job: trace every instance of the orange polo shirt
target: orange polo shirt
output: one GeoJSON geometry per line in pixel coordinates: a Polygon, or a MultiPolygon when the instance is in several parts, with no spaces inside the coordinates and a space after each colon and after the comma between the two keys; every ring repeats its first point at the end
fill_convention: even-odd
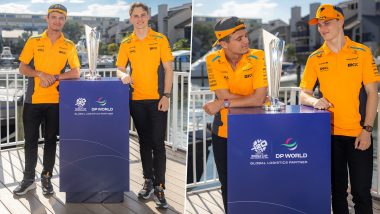
{"type": "Polygon", "coordinates": [[[164,72],[161,64],[169,61],[173,61],[173,57],[171,51],[169,43],[166,37],[162,34],[149,29],[148,35],[142,40],[138,39],[135,33],[133,33],[122,41],[121,44],[116,64],[117,67],[126,67],[128,62],[130,62],[131,70],[131,76],[133,80],[132,89],[133,87],[132,96],[132,100],[156,100],[160,98],[160,93],[163,93],[164,85],[164,72]]]}
{"type": "Polygon", "coordinates": [[[359,95],[365,95],[364,85],[371,83],[380,81],[380,77],[370,49],[364,45],[352,41],[346,36],[346,43],[339,53],[332,52],[325,43],[317,50],[309,56],[306,65],[300,86],[302,89],[313,90],[318,79],[320,86],[320,91],[327,100],[334,106],[328,109],[332,115],[331,125],[333,135],[339,135],[355,137],[359,135],[362,129],[360,121],[364,120],[365,102],[360,103],[359,95]],[[361,115],[360,109],[364,109],[361,115]]]}
{"type": "MultiPolygon", "coordinates": [[[[210,88],[213,91],[220,89],[227,89],[234,94],[246,96],[254,93],[257,88],[266,87],[268,85],[267,81],[264,52],[262,50],[250,49],[249,53],[244,54],[234,70],[232,68],[225,56],[224,50],[222,49],[211,53],[206,58],[206,63],[210,88]]],[[[214,116],[213,133],[221,137],[227,138],[227,117],[228,109],[223,109],[214,116]]]]}
{"type": "MultiPolygon", "coordinates": [[[[65,39],[63,34],[61,32],[61,36],[53,45],[45,32],[39,35],[30,37],[26,43],[19,58],[19,60],[25,64],[29,64],[35,70],[53,75],[57,75],[65,72],[66,65],[69,64],[71,69],[80,67],[80,65],[75,45],[72,41],[65,39]]],[[[25,99],[25,103],[31,103],[35,104],[42,103],[59,103],[59,90],[58,92],[59,81],[57,81],[52,85],[46,88],[40,86],[40,77],[28,77],[28,86],[25,99]]]]}

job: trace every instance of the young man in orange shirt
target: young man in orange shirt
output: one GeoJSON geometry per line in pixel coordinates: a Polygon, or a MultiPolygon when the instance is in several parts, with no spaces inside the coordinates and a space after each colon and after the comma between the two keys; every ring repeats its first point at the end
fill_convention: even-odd
{"type": "Polygon", "coordinates": [[[59,80],[64,79],[79,78],[80,74],[80,65],[74,42],[64,38],[62,30],[66,21],[67,10],[63,5],[55,4],[49,7],[46,19],[47,23],[47,30],[43,33],[39,35],[30,37],[26,43],[19,59],[20,63],[19,69],[20,73],[28,77],[28,86],[25,99],[23,113],[23,119],[25,138],[25,164],[24,177],[21,183],[13,192],[17,195],[24,195],[30,190],[36,188],[34,181],[35,175],[35,170],[38,154],[38,149],[39,127],[43,121],[45,125],[44,136],[45,143],[44,146],[43,169],[41,176],[41,182],[43,194],[51,194],[54,192],[51,180],[53,169],[55,162],[56,148],[56,144],[59,126],[59,80]],[[72,70],[65,72],[67,62],[72,70]]]}
{"type": "Polygon", "coordinates": [[[328,4],[323,4],[317,9],[316,17],[308,21],[310,25],[318,24],[318,29],[325,42],[321,47],[309,56],[300,86],[302,90],[301,95],[301,103],[319,109],[324,109],[331,112],[331,119],[332,183],[332,207],[334,213],[342,214],[349,213],[347,200],[348,172],[350,177],[351,191],[355,205],[355,213],[372,213],[371,187],[372,183],[373,150],[371,133],[377,110],[378,96],[377,83],[380,77],[370,49],[362,44],[354,42],[344,35],[343,27],[344,23],[344,15],[341,8],[328,4]],[[312,92],[318,79],[321,98],[314,97],[312,92]]]}
{"type": "Polygon", "coordinates": [[[248,33],[244,22],[236,17],[230,17],[220,20],[215,27],[215,33],[217,40],[214,45],[218,43],[223,49],[211,53],[206,57],[206,61],[210,90],[214,91],[217,99],[204,105],[204,110],[209,114],[214,116],[212,131],[212,142],[215,161],[221,185],[222,194],[225,211],[227,212],[227,117],[228,107],[244,107],[263,106],[267,92],[267,81],[265,64],[264,60],[265,56],[263,50],[249,49],[248,33]]]}
{"type": "Polygon", "coordinates": [[[165,137],[167,122],[167,114],[172,83],[173,74],[172,65],[173,58],[168,40],[164,35],[154,31],[147,25],[150,18],[148,7],[141,3],[133,3],[130,9],[130,21],[133,25],[134,29],[133,33],[122,41],[119,52],[117,62],[117,74],[124,84],[131,84],[130,111],[139,136],[140,152],[143,169],[143,174],[145,181],[142,190],[137,194],[141,198],[148,199],[154,192],[154,198],[159,208],[169,208],[164,194],[165,184],[166,158],[166,154],[164,141],[165,137]],[[126,72],[127,63],[130,63],[130,73],[126,72]]]}

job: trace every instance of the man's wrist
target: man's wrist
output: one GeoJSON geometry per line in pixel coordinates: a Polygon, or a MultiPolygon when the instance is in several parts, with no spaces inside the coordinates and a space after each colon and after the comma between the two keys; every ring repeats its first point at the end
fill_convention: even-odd
{"type": "Polygon", "coordinates": [[[56,81],[60,79],[60,75],[58,74],[59,75],[54,75],[54,77],[56,81]]]}
{"type": "Polygon", "coordinates": [[[318,98],[314,98],[314,100],[312,102],[312,107],[314,107],[314,109],[319,100],[318,98]]]}
{"type": "Polygon", "coordinates": [[[369,133],[372,133],[373,129],[373,126],[368,125],[364,125],[363,127],[362,125],[363,130],[364,130],[369,133]]]}
{"type": "Polygon", "coordinates": [[[230,101],[228,99],[224,99],[223,102],[223,107],[225,108],[229,108],[230,106],[230,101]]]}
{"type": "Polygon", "coordinates": [[[171,97],[171,93],[163,93],[163,97],[165,97],[169,99],[171,97]]]}
{"type": "Polygon", "coordinates": [[[217,101],[220,109],[223,109],[224,107],[224,100],[222,99],[218,99],[215,101],[217,101]]]}
{"type": "Polygon", "coordinates": [[[42,76],[42,72],[38,71],[35,72],[37,72],[37,76],[40,77],[42,76]]]}
{"type": "Polygon", "coordinates": [[[127,77],[129,77],[129,74],[125,73],[124,73],[122,77],[119,79],[123,80],[127,77]]]}

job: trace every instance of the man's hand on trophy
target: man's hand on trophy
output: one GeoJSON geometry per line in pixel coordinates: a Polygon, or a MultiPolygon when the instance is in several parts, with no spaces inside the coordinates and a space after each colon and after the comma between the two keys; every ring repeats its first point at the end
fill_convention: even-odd
{"type": "Polygon", "coordinates": [[[131,76],[128,74],[124,74],[121,78],[121,80],[123,83],[124,84],[133,84],[133,80],[131,76]]]}
{"type": "Polygon", "coordinates": [[[211,101],[209,102],[204,105],[203,108],[207,114],[212,115],[213,115],[220,111],[223,107],[223,100],[219,100],[217,99],[213,101],[211,101]]]}
{"type": "Polygon", "coordinates": [[[56,78],[52,75],[42,72],[41,71],[39,75],[40,79],[40,86],[45,88],[51,86],[56,80],[56,78]]]}
{"type": "Polygon", "coordinates": [[[323,97],[324,98],[316,99],[317,100],[313,103],[313,107],[320,110],[329,109],[327,108],[333,107],[332,103],[331,103],[326,99],[323,97]]]}

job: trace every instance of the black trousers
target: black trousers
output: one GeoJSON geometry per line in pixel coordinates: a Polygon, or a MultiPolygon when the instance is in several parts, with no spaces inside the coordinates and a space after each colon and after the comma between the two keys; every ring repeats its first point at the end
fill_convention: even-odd
{"type": "Polygon", "coordinates": [[[351,186],[351,193],[353,197],[354,207],[356,214],[372,214],[372,199],[370,191],[372,183],[373,165],[373,150],[372,141],[369,149],[363,151],[355,149],[354,144],[356,137],[340,136],[333,135],[331,139],[332,161],[332,202],[333,212],[337,214],[349,214],[347,200],[348,174],[351,186]]]}
{"type": "Polygon", "coordinates": [[[23,117],[25,140],[25,161],[24,180],[34,180],[35,176],[35,168],[37,163],[38,155],[38,148],[39,128],[42,123],[44,123],[44,127],[43,131],[45,142],[44,146],[43,165],[43,170],[42,174],[49,173],[50,177],[52,175],[53,169],[55,162],[56,148],[57,142],[57,137],[59,130],[59,104],[33,104],[25,103],[23,111],[23,117]]]}
{"type": "Polygon", "coordinates": [[[158,104],[159,100],[132,100],[130,103],[130,111],[139,136],[140,152],[143,170],[143,175],[145,179],[153,179],[155,187],[161,184],[165,187],[166,158],[166,152],[164,143],[167,124],[167,112],[158,111],[158,104]]]}
{"type": "Polygon", "coordinates": [[[224,207],[226,214],[227,212],[227,161],[227,138],[220,137],[214,134],[212,134],[212,141],[214,157],[215,162],[219,177],[219,180],[221,184],[221,188],[224,207]]]}

